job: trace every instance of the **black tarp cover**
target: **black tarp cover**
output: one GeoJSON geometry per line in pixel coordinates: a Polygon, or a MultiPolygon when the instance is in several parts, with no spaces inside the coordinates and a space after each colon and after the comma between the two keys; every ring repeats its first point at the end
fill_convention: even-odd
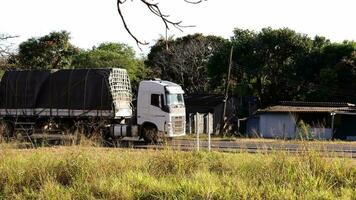
{"type": "Polygon", "coordinates": [[[65,69],[61,70],[35,70],[13,71],[6,71],[2,78],[0,86],[0,108],[5,109],[30,109],[41,108],[62,109],[85,110],[112,110],[113,106],[109,83],[110,69],[65,69]]]}

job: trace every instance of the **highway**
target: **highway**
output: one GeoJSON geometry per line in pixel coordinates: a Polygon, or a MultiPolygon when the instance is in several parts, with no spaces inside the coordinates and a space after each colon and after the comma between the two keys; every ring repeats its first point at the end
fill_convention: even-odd
{"type": "MultiPolygon", "coordinates": [[[[211,151],[230,152],[267,153],[283,152],[294,153],[302,153],[310,151],[317,152],[324,156],[331,156],[346,157],[356,159],[356,142],[336,141],[309,141],[287,140],[259,139],[250,139],[242,138],[240,139],[236,138],[230,141],[221,139],[214,138],[211,142],[211,151]]],[[[166,143],[158,144],[147,144],[137,138],[121,141],[117,146],[123,148],[146,149],[169,149],[187,151],[192,151],[198,149],[196,140],[194,138],[184,139],[174,139],[166,143]]],[[[73,136],[68,136],[58,135],[46,135],[45,139],[49,141],[69,140],[68,144],[72,144],[73,136]]],[[[208,150],[208,142],[206,139],[202,139],[199,143],[199,150],[206,151],[208,150]]],[[[32,134],[34,135],[29,136],[31,142],[39,138],[43,138],[44,135],[32,134]]],[[[29,143],[24,147],[32,147],[37,146],[29,143]]],[[[64,144],[59,142],[55,143],[51,142],[48,144],[64,144]]]]}
{"type": "MultiPolygon", "coordinates": [[[[234,152],[264,153],[271,153],[275,152],[280,151],[291,153],[301,153],[309,151],[319,152],[321,154],[327,156],[333,156],[355,158],[356,160],[356,142],[329,142],[307,141],[302,142],[300,141],[269,140],[257,139],[259,140],[241,139],[242,140],[237,139],[233,141],[211,140],[211,151],[234,152]]],[[[132,143],[131,147],[141,149],[161,149],[170,148],[176,150],[181,150],[186,151],[193,150],[197,150],[197,142],[193,140],[181,140],[175,139],[165,144],[153,145],[149,145],[141,143],[132,143]]],[[[199,150],[208,150],[208,141],[204,140],[199,142],[199,150]]]]}

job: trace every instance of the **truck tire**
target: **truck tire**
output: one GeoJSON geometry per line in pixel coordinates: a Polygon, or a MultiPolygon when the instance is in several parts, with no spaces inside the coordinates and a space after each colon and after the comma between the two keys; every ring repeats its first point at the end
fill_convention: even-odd
{"type": "Polygon", "coordinates": [[[143,138],[145,142],[149,143],[154,144],[158,143],[159,138],[157,128],[152,126],[144,126],[143,129],[143,138]]]}

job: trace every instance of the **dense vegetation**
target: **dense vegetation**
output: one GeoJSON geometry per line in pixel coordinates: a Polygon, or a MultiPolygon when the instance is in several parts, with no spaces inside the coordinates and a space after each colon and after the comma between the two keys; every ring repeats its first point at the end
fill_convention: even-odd
{"type": "Polygon", "coordinates": [[[209,68],[211,78],[211,82],[215,85],[219,85],[226,75],[228,63],[228,54],[232,45],[234,50],[233,59],[233,68],[232,72],[233,80],[233,92],[243,96],[255,96],[260,98],[262,105],[269,105],[282,100],[325,101],[335,101],[356,102],[356,97],[354,93],[356,89],[356,42],[346,41],[342,43],[333,43],[323,37],[317,36],[313,39],[289,29],[276,29],[266,28],[257,33],[247,30],[235,29],[230,43],[222,50],[211,58],[209,68]]]}
{"type": "Polygon", "coordinates": [[[282,100],[320,101],[339,101],[356,103],[356,46],[356,42],[346,41],[339,43],[331,42],[326,38],[319,36],[312,38],[287,28],[281,29],[264,28],[259,32],[239,29],[235,29],[232,36],[229,40],[214,36],[204,36],[200,34],[189,35],[179,38],[160,39],[152,47],[146,58],[138,58],[132,48],[122,43],[104,43],[87,50],[77,48],[70,43],[70,35],[67,31],[56,32],[37,38],[32,38],[20,44],[18,52],[6,57],[6,60],[0,58],[0,65],[4,68],[25,68],[36,69],[106,67],[122,67],[127,69],[134,84],[146,77],[160,77],[181,84],[188,93],[223,93],[227,75],[230,52],[233,48],[232,67],[230,93],[242,96],[254,96],[259,98],[262,106],[268,106],[282,100]]]}
{"type": "Polygon", "coordinates": [[[241,96],[254,96],[260,99],[262,106],[266,106],[282,100],[356,102],[356,96],[354,92],[356,88],[356,42],[350,41],[345,41],[341,43],[334,43],[323,37],[317,36],[313,38],[286,28],[282,29],[265,28],[258,32],[247,30],[235,29],[230,40],[226,40],[211,36],[191,35],[166,42],[158,41],[149,54],[146,62],[149,67],[164,72],[162,76],[167,79],[177,82],[195,93],[205,93],[209,92],[222,93],[225,85],[229,63],[229,55],[233,48],[231,79],[231,93],[241,96]]]}
{"type": "Polygon", "coordinates": [[[356,199],[356,170],[355,165],[352,161],[338,158],[323,158],[311,152],[306,154],[292,155],[278,153],[269,155],[241,153],[234,154],[198,152],[178,152],[170,150],[157,151],[124,150],[82,147],[63,147],[59,148],[19,150],[0,148],[0,199],[356,199]]]}
{"type": "Polygon", "coordinates": [[[195,34],[193,35],[189,35],[181,38],[164,40],[166,39],[161,39],[152,47],[150,52],[146,61],[146,65],[159,77],[166,80],[171,80],[181,84],[187,93],[202,93],[206,92],[211,88],[208,83],[209,79],[208,70],[209,58],[224,46],[229,40],[214,36],[204,36],[201,34],[195,34]]]}

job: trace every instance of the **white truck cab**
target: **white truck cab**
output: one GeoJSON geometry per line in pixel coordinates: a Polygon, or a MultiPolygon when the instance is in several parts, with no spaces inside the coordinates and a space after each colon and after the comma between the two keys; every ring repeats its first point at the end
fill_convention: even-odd
{"type": "Polygon", "coordinates": [[[159,134],[165,134],[165,137],[173,137],[185,135],[185,107],[183,95],[184,93],[183,89],[178,85],[169,81],[155,80],[148,80],[146,81],[141,81],[139,85],[137,103],[137,123],[141,129],[141,135],[145,140],[152,141],[159,134]]]}

